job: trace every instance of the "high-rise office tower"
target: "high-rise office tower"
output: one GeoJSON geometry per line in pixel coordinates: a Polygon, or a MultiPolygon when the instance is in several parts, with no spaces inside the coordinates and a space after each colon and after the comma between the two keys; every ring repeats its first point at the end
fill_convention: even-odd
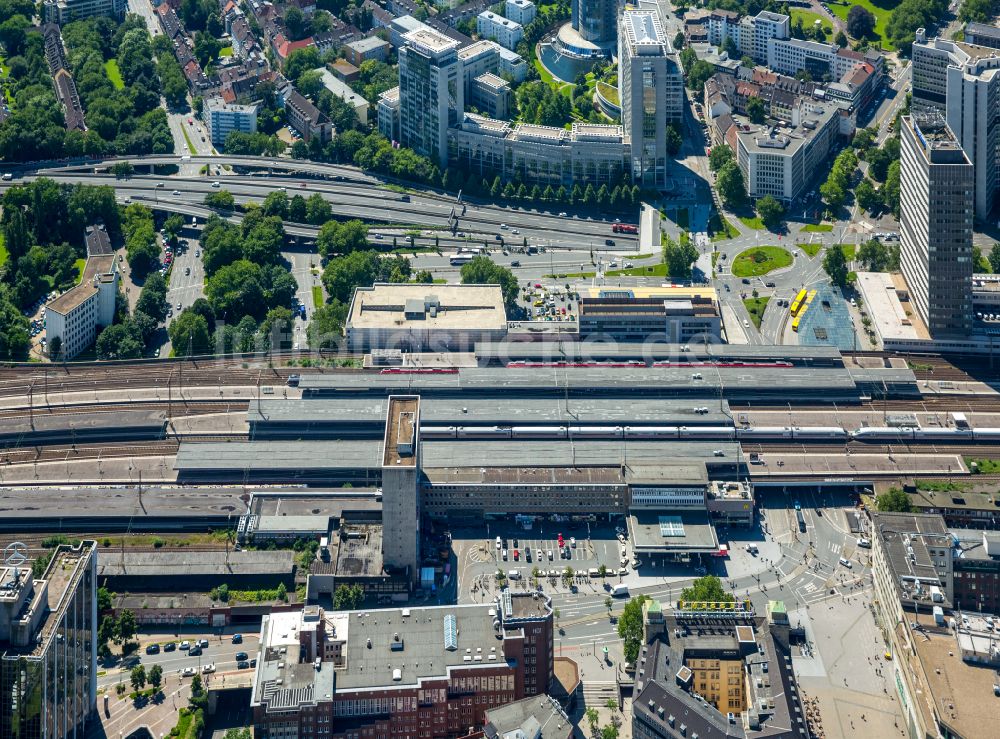
{"type": "Polygon", "coordinates": [[[975,189],[975,216],[986,220],[994,209],[1000,184],[1000,56],[995,48],[937,38],[928,39],[923,29],[918,29],[912,49],[912,106],[915,111],[935,109],[940,112],[974,167],[975,189]]]}
{"type": "Polygon", "coordinates": [[[433,160],[443,169],[447,164],[447,129],[461,123],[464,107],[462,64],[457,52],[458,42],[430,29],[418,29],[404,35],[405,43],[399,50],[399,107],[401,144],[433,160]]]}
{"type": "Polygon", "coordinates": [[[24,560],[23,545],[12,544],[3,551],[0,563],[0,737],[16,737],[20,739],[82,739],[96,712],[97,595],[96,543],[86,541],[75,546],[61,545],[56,549],[44,574],[38,579],[33,578],[31,563],[24,560]]]}
{"type": "Polygon", "coordinates": [[[419,422],[420,396],[389,396],[383,452],[382,483],[383,517],[383,559],[385,567],[392,571],[407,571],[412,581],[416,581],[419,575],[421,528],[421,516],[419,476],[419,422]]]}
{"type": "Polygon", "coordinates": [[[666,129],[668,122],[681,120],[683,97],[683,77],[676,57],[673,53],[657,14],[652,11],[627,10],[623,13],[618,42],[619,86],[623,125],[626,133],[631,139],[632,176],[635,182],[651,187],[663,187],[666,183],[667,158],[666,129]]]}
{"type": "Polygon", "coordinates": [[[909,289],[911,301],[933,338],[968,335],[972,324],[972,284],[973,167],[954,134],[939,113],[931,111],[903,118],[901,129],[901,154],[900,193],[901,267],[909,289]]]}
{"type": "Polygon", "coordinates": [[[615,39],[618,4],[616,0],[573,0],[571,7],[571,20],[572,28],[576,30],[584,40],[600,45],[611,42],[615,39]]]}

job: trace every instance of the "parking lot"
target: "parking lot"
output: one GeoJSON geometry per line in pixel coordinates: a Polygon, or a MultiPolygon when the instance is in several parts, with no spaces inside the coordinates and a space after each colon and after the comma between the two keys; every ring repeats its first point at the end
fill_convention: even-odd
{"type": "Polygon", "coordinates": [[[519,299],[519,304],[523,306],[527,314],[532,320],[547,321],[572,321],[576,319],[579,294],[575,292],[569,284],[561,286],[543,286],[542,282],[535,280],[528,280],[522,283],[519,299]]]}

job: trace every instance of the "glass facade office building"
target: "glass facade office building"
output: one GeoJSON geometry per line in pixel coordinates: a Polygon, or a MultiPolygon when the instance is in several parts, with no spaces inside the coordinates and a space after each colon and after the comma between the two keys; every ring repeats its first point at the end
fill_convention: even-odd
{"type": "Polygon", "coordinates": [[[59,546],[42,579],[31,581],[29,569],[0,565],[0,676],[0,739],[51,739],[83,737],[96,708],[96,643],[97,621],[96,574],[96,546],[91,542],[84,542],[79,547],[59,546]]]}

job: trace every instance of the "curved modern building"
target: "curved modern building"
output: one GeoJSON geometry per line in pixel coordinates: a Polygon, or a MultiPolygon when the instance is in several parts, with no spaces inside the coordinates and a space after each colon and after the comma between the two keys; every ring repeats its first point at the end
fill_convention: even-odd
{"type": "Polygon", "coordinates": [[[583,39],[598,45],[606,44],[616,40],[617,18],[617,0],[573,0],[571,11],[571,22],[573,29],[577,31],[583,39]]]}

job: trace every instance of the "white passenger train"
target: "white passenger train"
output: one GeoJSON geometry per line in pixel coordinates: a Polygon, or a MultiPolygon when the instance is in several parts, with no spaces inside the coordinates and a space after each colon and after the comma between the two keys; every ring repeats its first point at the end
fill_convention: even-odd
{"type": "Polygon", "coordinates": [[[786,427],[672,426],[589,426],[567,425],[529,426],[432,426],[421,425],[420,434],[424,440],[443,439],[592,439],[596,440],[611,439],[648,440],[670,439],[691,440],[744,440],[762,442],[789,440],[846,442],[851,440],[876,443],[910,441],[977,441],[1000,442],[1000,428],[963,428],[866,427],[850,433],[841,427],[786,427]]]}

